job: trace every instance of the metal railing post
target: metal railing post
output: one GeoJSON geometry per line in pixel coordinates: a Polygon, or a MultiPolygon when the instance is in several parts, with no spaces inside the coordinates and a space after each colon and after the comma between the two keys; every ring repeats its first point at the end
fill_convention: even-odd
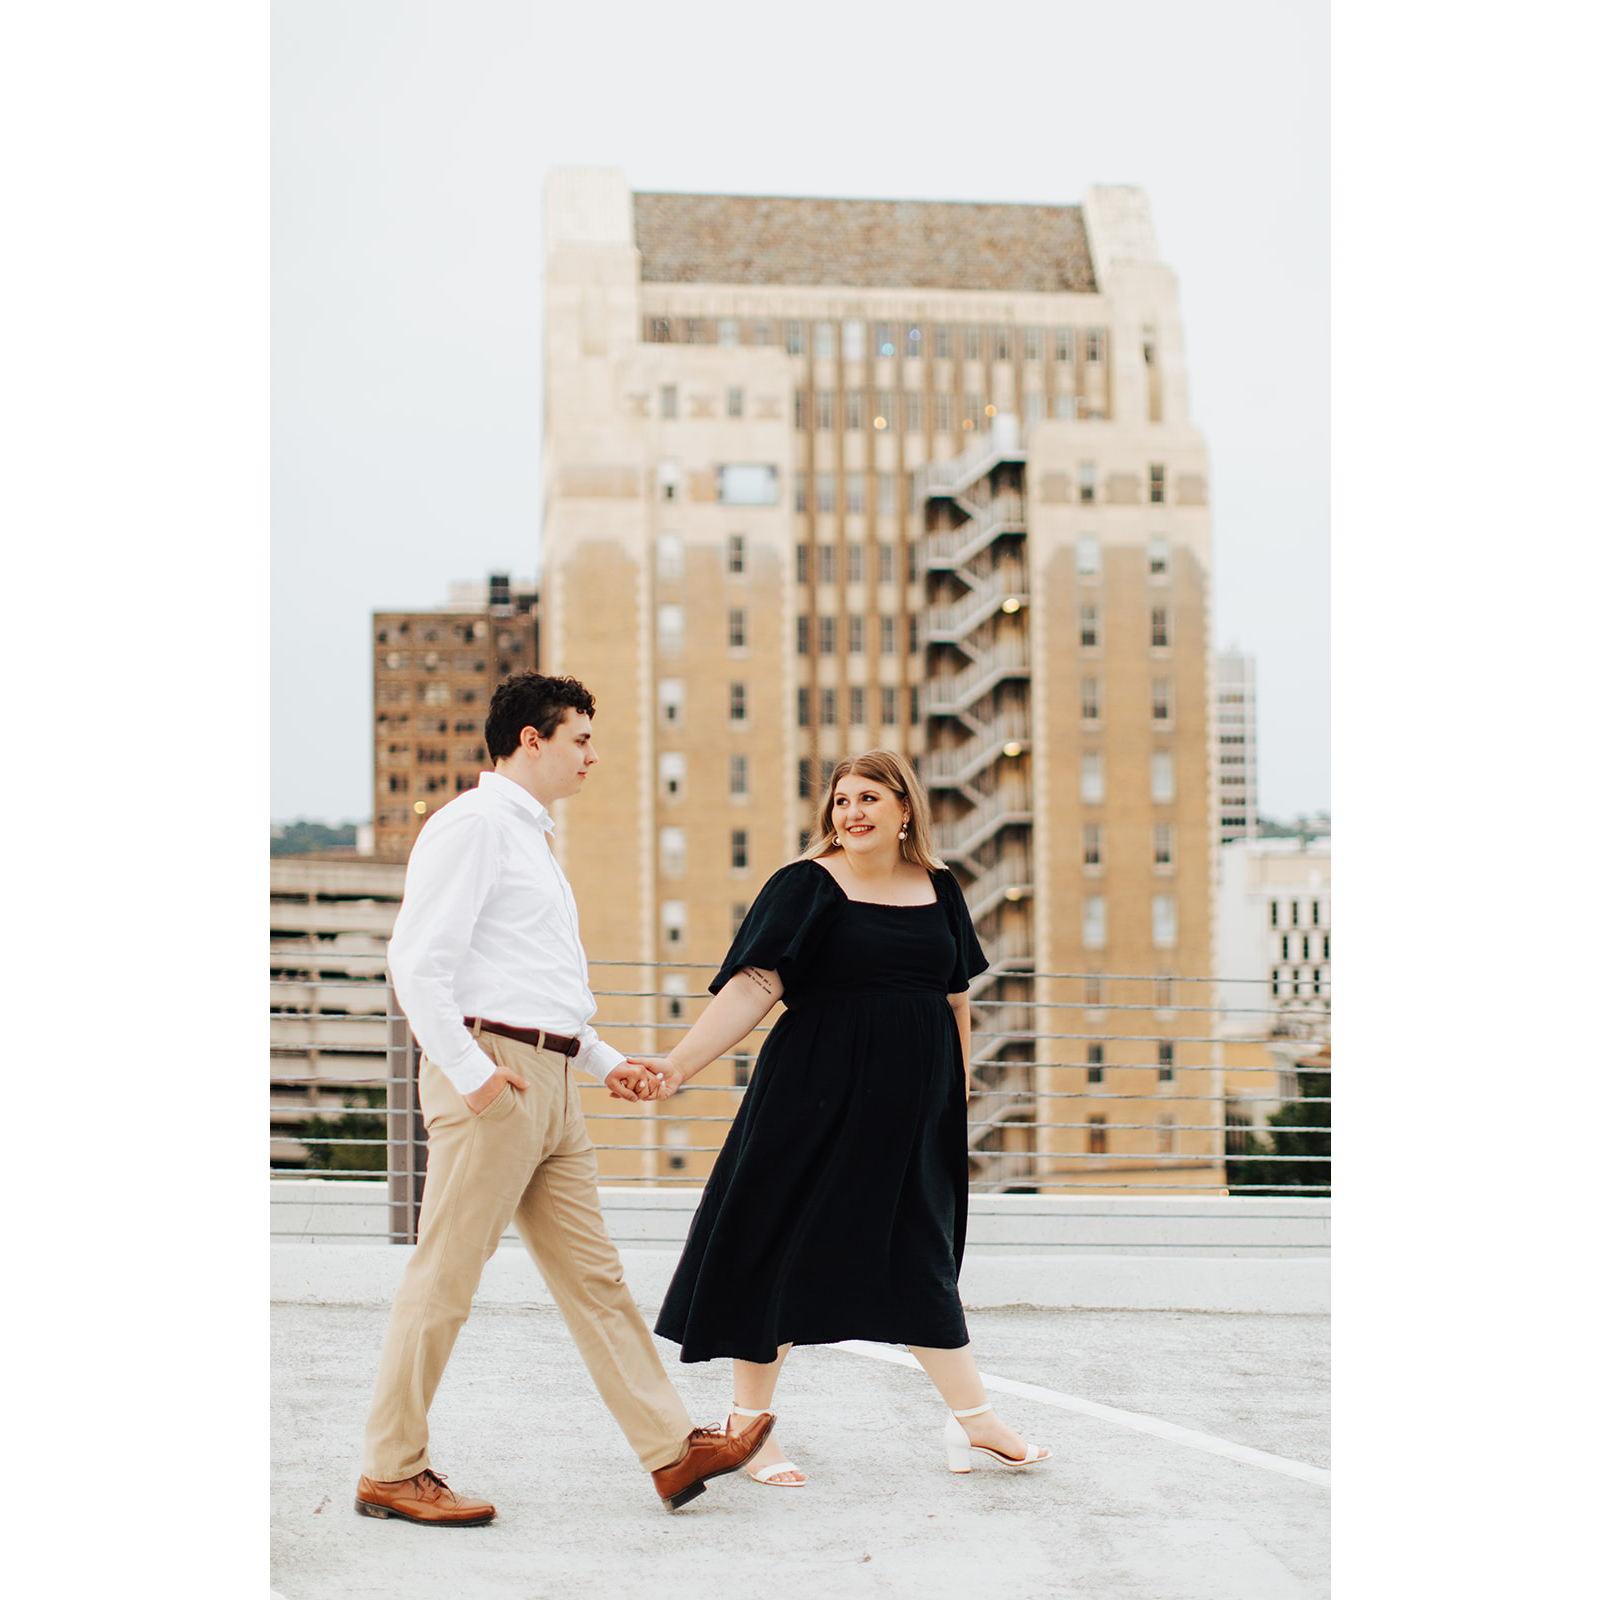
{"type": "Polygon", "coordinates": [[[399,1003],[391,980],[385,978],[387,1045],[385,1139],[390,1243],[410,1244],[416,1241],[426,1158],[426,1136],[421,1113],[418,1083],[420,1055],[399,1003]]]}

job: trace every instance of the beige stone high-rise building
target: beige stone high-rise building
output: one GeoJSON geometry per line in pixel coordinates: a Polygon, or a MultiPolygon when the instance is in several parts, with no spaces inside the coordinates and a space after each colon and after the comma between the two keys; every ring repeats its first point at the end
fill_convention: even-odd
{"type": "MultiPolygon", "coordinates": [[[[1208,736],[1208,462],[1191,420],[1175,276],[1159,257],[1143,193],[1094,187],[1080,205],[1015,205],[632,193],[616,170],[568,169],[547,182],[542,670],[577,673],[596,693],[600,781],[558,815],[557,849],[577,890],[590,957],[641,963],[612,969],[601,1018],[617,1043],[648,1048],[670,1042],[763,879],[797,850],[833,761],[879,744],[914,756],[934,802],[941,850],[962,880],[994,969],[973,986],[979,1026],[972,1131],[977,1188],[1210,1187],[1220,1181],[1221,1105],[1204,982],[1210,970],[1210,854],[1216,831],[1208,736]],[[667,990],[652,1017],[640,992],[667,990]]],[[[647,1119],[643,1153],[608,1152],[608,1170],[678,1182],[704,1175],[721,1134],[713,1121],[736,1107],[741,1066],[725,1063],[647,1119]]]]}
{"type": "Polygon", "coordinates": [[[531,583],[514,583],[507,574],[491,574],[486,582],[453,584],[446,604],[429,610],[373,613],[374,762],[373,854],[382,859],[405,861],[427,817],[460,791],[473,787],[487,762],[482,730],[494,687],[505,675],[537,667],[537,597],[531,583]]]}

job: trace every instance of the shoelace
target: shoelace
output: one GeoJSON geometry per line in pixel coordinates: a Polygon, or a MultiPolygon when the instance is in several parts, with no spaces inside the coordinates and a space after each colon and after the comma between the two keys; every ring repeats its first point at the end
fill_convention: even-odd
{"type": "Polygon", "coordinates": [[[418,1482],[425,1499],[437,1498],[442,1494],[449,1494],[445,1478],[430,1468],[418,1473],[418,1482]]]}

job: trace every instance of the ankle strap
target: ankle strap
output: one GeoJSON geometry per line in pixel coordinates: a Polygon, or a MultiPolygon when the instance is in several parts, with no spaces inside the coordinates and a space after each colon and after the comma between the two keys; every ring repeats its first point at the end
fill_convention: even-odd
{"type": "Polygon", "coordinates": [[[992,1403],[986,1402],[976,1407],[952,1411],[952,1415],[957,1418],[976,1416],[993,1410],[992,1403]]]}
{"type": "Polygon", "coordinates": [[[749,1418],[753,1418],[768,1414],[764,1409],[748,1409],[733,1404],[730,1408],[731,1414],[749,1418]]]}

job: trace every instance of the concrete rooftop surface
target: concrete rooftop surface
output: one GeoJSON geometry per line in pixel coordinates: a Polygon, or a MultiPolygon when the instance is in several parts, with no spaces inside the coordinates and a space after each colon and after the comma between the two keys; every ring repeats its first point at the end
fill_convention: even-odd
{"type": "MultiPolygon", "coordinates": [[[[762,1487],[737,1474],[716,1480],[683,1512],[667,1515],[596,1393],[532,1264],[518,1248],[497,1253],[432,1408],[432,1458],[454,1487],[494,1500],[500,1515],[483,1529],[433,1529],[357,1517],[352,1505],[364,1418],[403,1246],[279,1244],[273,1248],[271,1589],[284,1600],[592,1596],[606,1600],[812,1596],[1029,1597],[1065,1595],[1108,1600],[1308,1600],[1328,1594],[1328,1323],[1321,1312],[1083,1309],[1055,1290],[1062,1264],[1043,1264],[1030,1276],[1033,1304],[1009,1303],[1015,1278],[976,1294],[962,1275],[974,1349],[998,1409],[1026,1438],[1052,1446],[1055,1460],[1024,1474],[978,1464],[967,1478],[948,1473],[939,1437],[944,1414],[934,1389],[903,1353],[878,1346],[803,1347],[790,1356],[777,1397],[779,1443],[812,1480],[802,1489],[762,1487]]],[[[675,1346],[661,1340],[664,1361],[697,1422],[722,1421],[730,1399],[728,1362],[681,1366],[675,1346]]],[[[652,1320],[676,1251],[625,1246],[624,1267],[647,1321],[652,1320]]]]}

